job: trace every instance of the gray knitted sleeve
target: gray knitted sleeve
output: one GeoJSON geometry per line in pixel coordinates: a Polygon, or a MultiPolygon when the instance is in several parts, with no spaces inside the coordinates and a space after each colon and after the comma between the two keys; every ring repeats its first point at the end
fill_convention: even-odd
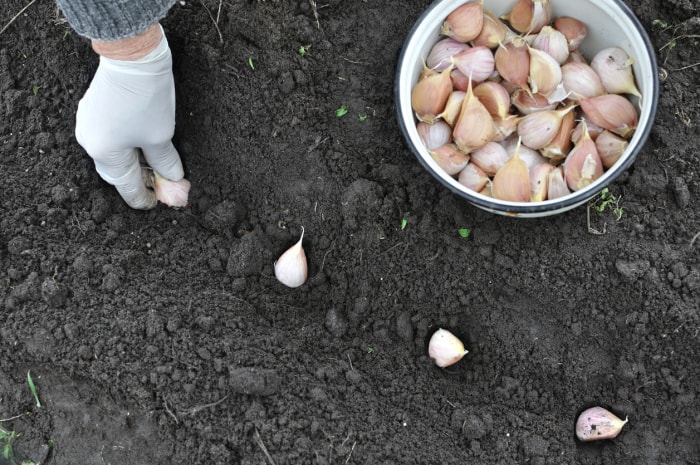
{"type": "Polygon", "coordinates": [[[166,16],[168,11],[176,0],[55,0],[73,29],[79,34],[90,39],[109,41],[117,40],[135,36],[144,31],[150,26],[166,16]]]}

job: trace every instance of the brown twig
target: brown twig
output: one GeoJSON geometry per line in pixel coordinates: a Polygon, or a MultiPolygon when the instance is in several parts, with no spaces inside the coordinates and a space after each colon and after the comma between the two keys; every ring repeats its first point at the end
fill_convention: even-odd
{"type": "Polygon", "coordinates": [[[259,432],[257,428],[255,430],[255,441],[262,451],[271,465],[275,465],[275,463],[273,459],[269,453],[265,445],[262,440],[259,432]]]}
{"type": "Polygon", "coordinates": [[[35,0],[31,0],[28,4],[19,11],[15,16],[11,18],[9,22],[0,30],[0,34],[1,34],[25,11],[32,5],[37,1],[35,0]]]}
{"type": "Polygon", "coordinates": [[[212,21],[218,34],[220,41],[221,44],[225,43],[224,42],[221,31],[220,30],[218,25],[218,21],[221,9],[222,1],[223,0],[220,0],[218,13],[217,14],[217,18],[214,18],[214,17],[209,9],[204,2],[204,0],[201,0],[201,3],[207,13],[212,21]]]}

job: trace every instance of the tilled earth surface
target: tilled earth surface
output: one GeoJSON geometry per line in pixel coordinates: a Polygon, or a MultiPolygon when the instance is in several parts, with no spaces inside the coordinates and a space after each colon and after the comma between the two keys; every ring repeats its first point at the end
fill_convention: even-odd
{"type": "MultiPolygon", "coordinates": [[[[163,22],[173,51],[178,104],[176,139],[192,184],[191,205],[179,211],[162,207],[144,213],[126,208],[113,188],[101,181],[73,136],[75,109],[98,64],[89,44],[70,30],[50,0],[38,0],[0,33],[0,340],[0,427],[13,437],[14,461],[53,464],[458,464],[700,464],[700,216],[699,141],[700,7],[692,0],[625,0],[650,34],[662,71],[660,106],[650,139],[632,168],[609,187],[623,209],[622,217],[586,206],[539,221],[507,218],[481,212],[448,192],[423,171],[403,141],[395,118],[393,86],[398,54],[409,31],[429,0],[182,1],[163,22]],[[596,404],[630,419],[618,439],[584,445],[576,441],[573,428],[578,412],[596,404]],[[273,260],[299,237],[302,227],[310,269],[309,283],[297,289],[284,288],[273,276],[273,260]],[[465,340],[471,353],[452,369],[440,370],[426,356],[427,337],[438,327],[448,328],[465,340]],[[29,371],[43,406],[37,407],[26,377],[29,371]]],[[[28,2],[7,0],[0,2],[0,27],[8,23],[28,2]]]]}

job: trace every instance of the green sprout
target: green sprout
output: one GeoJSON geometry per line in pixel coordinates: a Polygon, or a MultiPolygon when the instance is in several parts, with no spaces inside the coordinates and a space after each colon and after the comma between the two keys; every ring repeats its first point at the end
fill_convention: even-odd
{"type": "Polygon", "coordinates": [[[408,220],[405,218],[403,218],[401,222],[401,230],[405,230],[406,227],[408,223],[408,220]]]}
{"type": "Polygon", "coordinates": [[[34,86],[32,90],[33,90],[33,94],[36,95],[38,94],[40,89],[41,89],[41,86],[34,86]]]}
{"type": "Polygon", "coordinates": [[[336,115],[337,117],[341,117],[345,116],[348,112],[348,111],[347,107],[343,104],[336,110],[336,115]]]}
{"type": "Polygon", "coordinates": [[[41,408],[42,407],[38,394],[37,389],[32,379],[30,372],[30,370],[28,370],[27,375],[27,379],[29,387],[33,395],[36,402],[36,406],[37,408],[41,408]]]}
{"type": "Polygon", "coordinates": [[[301,57],[304,57],[309,50],[311,46],[312,45],[300,45],[298,49],[298,52],[301,57]]]}
{"type": "Polygon", "coordinates": [[[622,207],[620,204],[622,197],[620,196],[615,196],[611,193],[607,187],[600,192],[600,198],[596,202],[594,206],[595,210],[600,213],[604,212],[607,209],[611,209],[617,221],[620,220],[624,212],[622,207]]]}
{"type": "Polygon", "coordinates": [[[248,60],[248,64],[253,71],[255,68],[254,66],[252,57],[249,57],[248,60]]]}
{"type": "Polygon", "coordinates": [[[359,120],[359,121],[363,122],[364,121],[368,118],[368,114],[367,113],[363,113],[358,116],[359,120]]]}
{"type": "Polygon", "coordinates": [[[7,461],[14,463],[13,443],[18,435],[13,431],[8,431],[0,427],[0,456],[7,461]]]}
{"type": "Polygon", "coordinates": [[[658,19],[656,19],[652,21],[652,25],[655,26],[659,26],[662,28],[667,28],[668,26],[668,24],[662,20],[658,19]]]}
{"type": "Polygon", "coordinates": [[[370,354],[374,353],[374,348],[370,346],[368,346],[367,349],[367,353],[370,354]]]}
{"type": "Polygon", "coordinates": [[[471,232],[472,231],[468,228],[461,228],[459,229],[458,230],[458,234],[463,238],[467,238],[470,236],[471,232]]]}

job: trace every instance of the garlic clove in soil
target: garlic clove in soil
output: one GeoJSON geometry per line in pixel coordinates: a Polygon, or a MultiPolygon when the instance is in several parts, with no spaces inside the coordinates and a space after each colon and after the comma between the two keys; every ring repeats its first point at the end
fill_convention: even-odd
{"type": "Polygon", "coordinates": [[[442,368],[455,364],[465,356],[468,352],[464,347],[463,342],[450,332],[441,328],[432,334],[429,344],[429,355],[433,360],[436,365],[442,368]]]}
{"type": "Polygon", "coordinates": [[[169,206],[176,208],[187,206],[189,192],[191,185],[189,181],[184,178],[178,181],[172,181],[162,176],[154,170],[153,172],[153,186],[157,200],[169,206]]]}
{"type": "Polygon", "coordinates": [[[584,441],[590,441],[606,439],[612,439],[618,436],[622,428],[628,421],[628,419],[622,420],[611,412],[601,407],[593,407],[583,411],[579,416],[576,423],[576,434],[579,440],[584,441]]]}
{"type": "Polygon", "coordinates": [[[291,288],[295,288],[303,285],[306,281],[308,273],[308,267],[305,253],[302,244],[304,234],[304,230],[302,226],[301,236],[297,243],[284,252],[274,264],[274,269],[275,275],[279,282],[291,288]]]}

